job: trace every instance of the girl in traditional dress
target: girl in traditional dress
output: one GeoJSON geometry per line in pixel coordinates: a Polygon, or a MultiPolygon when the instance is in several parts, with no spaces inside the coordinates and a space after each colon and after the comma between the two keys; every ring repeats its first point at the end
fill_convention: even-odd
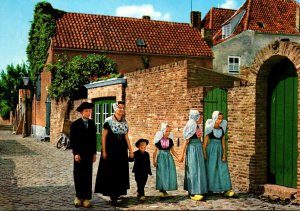
{"type": "Polygon", "coordinates": [[[155,148],[153,155],[153,163],[156,168],[156,190],[159,190],[159,195],[161,198],[169,196],[168,195],[167,191],[174,190],[178,189],[177,183],[177,179],[176,168],[175,163],[173,157],[170,152],[171,151],[174,156],[179,160],[178,154],[174,151],[173,135],[171,132],[171,128],[167,123],[162,123],[161,130],[157,132],[154,138],[155,148]]]}
{"type": "Polygon", "coordinates": [[[235,194],[232,190],[231,182],[226,155],[225,139],[225,135],[227,127],[227,121],[223,119],[223,113],[218,111],[214,111],[212,115],[212,119],[207,119],[205,126],[205,136],[203,148],[204,148],[204,157],[206,160],[207,175],[208,185],[208,191],[215,192],[224,192],[225,196],[231,197],[235,194]]]}
{"type": "Polygon", "coordinates": [[[129,189],[129,173],[128,150],[131,158],[135,157],[134,156],[131,145],[128,135],[128,126],[127,122],[124,117],[125,111],[125,102],[120,101],[112,105],[115,111],[113,116],[106,118],[103,126],[102,139],[102,147],[101,156],[98,169],[95,188],[95,193],[101,193],[105,196],[109,196],[112,203],[116,203],[119,196],[127,194],[127,189],[129,189]]]}
{"type": "Polygon", "coordinates": [[[181,154],[180,162],[183,162],[184,157],[184,153],[186,154],[185,165],[184,190],[188,191],[189,195],[192,200],[200,201],[205,197],[202,195],[207,193],[207,186],[206,169],[201,140],[202,134],[202,130],[200,124],[202,124],[203,117],[198,110],[190,110],[189,115],[189,119],[185,126],[183,130],[183,137],[185,141],[183,147],[182,156],[181,154]]]}

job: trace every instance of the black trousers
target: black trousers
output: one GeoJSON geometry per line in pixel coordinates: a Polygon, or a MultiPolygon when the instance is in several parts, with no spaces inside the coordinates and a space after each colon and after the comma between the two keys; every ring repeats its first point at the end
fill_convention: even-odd
{"type": "Polygon", "coordinates": [[[148,174],[135,173],[135,178],[137,185],[137,190],[138,196],[145,196],[145,194],[144,189],[148,178],[148,174]]]}
{"type": "Polygon", "coordinates": [[[88,155],[90,156],[81,156],[81,160],[80,163],[74,161],[74,173],[73,171],[74,177],[74,181],[76,193],[76,197],[80,198],[81,199],[86,199],[90,200],[92,197],[92,182],[93,162],[93,155],[88,155]]]}

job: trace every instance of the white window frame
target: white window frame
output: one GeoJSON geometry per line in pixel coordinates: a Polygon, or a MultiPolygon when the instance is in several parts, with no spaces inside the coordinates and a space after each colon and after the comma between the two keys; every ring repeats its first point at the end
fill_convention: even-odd
{"type": "Polygon", "coordinates": [[[228,56],[228,72],[234,74],[239,74],[240,72],[240,68],[241,58],[238,56],[228,56]],[[237,62],[235,61],[237,58],[237,62]],[[234,61],[229,61],[232,60],[234,61]]]}
{"type": "Polygon", "coordinates": [[[224,39],[230,36],[231,34],[231,23],[230,23],[228,24],[227,24],[223,26],[222,27],[222,39],[224,39]]]}

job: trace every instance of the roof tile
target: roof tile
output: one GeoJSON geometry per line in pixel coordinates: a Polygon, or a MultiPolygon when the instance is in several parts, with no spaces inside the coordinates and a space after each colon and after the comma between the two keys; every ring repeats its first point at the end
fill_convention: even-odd
{"type": "Polygon", "coordinates": [[[111,51],[136,53],[159,54],[177,55],[200,56],[212,56],[212,51],[202,37],[199,30],[188,25],[190,24],[159,21],[142,19],[87,14],[73,13],[65,13],[57,22],[56,33],[52,39],[53,47],[62,48],[87,49],[111,51]],[[138,39],[143,39],[146,45],[144,46],[137,46],[136,41],[138,39]]]}
{"type": "MultiPolygon", "coordinates": [[[[244,4],[227,20],[223,22],[223,24],[215,24],[214,27],[216,27],[213,36],[214,36],[213,40],[214,44],[220,43],[226,39],[222,39],[222,25],[227,23],[228,22],[242,11],[247,10],[241,21],[236,27],[234,33],[230,37],[234,36],[246,30],[252,30],[258,32],[277,34],[293,34],[300,35],[300,31],[296,29],[296,8],[299,8],[300,6],[295,0],[246,0],[244,4]],[[263,27],[259,26],[258,22],[262,22],[263,27]]],[[[217,17],[221,14],[214,13],[210,21],[206,15],[207,20],[202,23],[205,28],[209,28],[209,25],[205,22],[209,21],[214,22],[223,18],[217,17]]],[[[220,15],[225,17],[224,12],[220,15]]]]}

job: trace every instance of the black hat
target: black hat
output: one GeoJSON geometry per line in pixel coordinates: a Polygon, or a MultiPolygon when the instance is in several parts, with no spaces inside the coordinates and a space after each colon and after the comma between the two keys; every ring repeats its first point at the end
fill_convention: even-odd
{"type": "Polygon", "coordinates": [[[147,139],[139,139],[135,144],[136,147],[138,147],[141,142],[145,142],[147,146],[149,142],[147,139]]]}
{"type": "Polygon", "coordinates": [[[84,103],[80,103],[82,104],[76,108],[78,109],[75,109],[79,112],[80,112],[85,109],[90,109],[94,107],[94,104],[92,103],[86,102],[82,102],[84,103]]]}

